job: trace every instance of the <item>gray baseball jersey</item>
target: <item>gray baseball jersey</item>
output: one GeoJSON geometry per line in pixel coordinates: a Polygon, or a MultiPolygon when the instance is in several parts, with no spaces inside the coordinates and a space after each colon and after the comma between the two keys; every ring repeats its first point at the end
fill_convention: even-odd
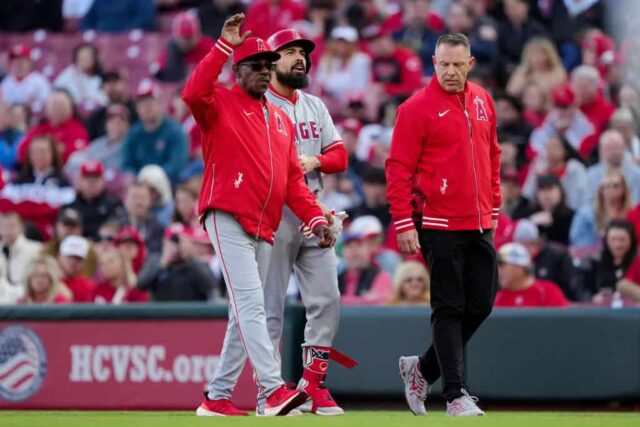
{"type": "MultiPolygon", "coordinates": [[[[281,108],[294,123],[296,132],[295,138],[298,155],[307,156],[318,156],[338,144],[342,144],[342,139],[334,124],[332,119],[323,101],[319,98],[299,90],[295,90],[295,103],[270,89],[266,93],[267,100],[281,108]]],[[[306,182],[313,193],[319,192],[322,188],[321,175],[319,171],[313,171],[305,175],[306,182]]]]}

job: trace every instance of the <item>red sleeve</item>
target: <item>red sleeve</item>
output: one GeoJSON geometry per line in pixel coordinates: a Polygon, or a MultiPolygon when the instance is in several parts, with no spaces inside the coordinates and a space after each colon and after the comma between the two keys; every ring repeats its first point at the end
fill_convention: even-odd
{"type": "Polygon", "coordinates": [[[388,95],[395,96],[393,95],[411,94],[422,86],[422,64],[420,58],[416,55],[412,54],[404,55],[401,61],[399,61],[401,68],[401,83],[385,83],[384,86],[385,91],[388,95]]]}
{"type": "Polygon", "coordinates": [[[545,306],[550,307],[565,307],[569,305],[569,303],[563,293],[561,289],[555,284],[551,282],[545,282],[546,297],[545,306]]]}
{"type": "Polygon", "coordinates": [[[387,199],[390,205],[390,210],[397,233],[400,233],[414,228],[412,217],[412,184],[422,149],[423,137],[420,133],[416,131],[414,114],[406,109],[407,103],[399,107],[393,134],[389,156],[385,163],[387,186],[387,199]]]}
{"type": "Polygon", "coordinates": [[[497,220],[502,202],[501,188],[500,183],[500,160],[501,150],[498,142],[497,133],[497,125],[495,107],[492,99],[490,95],[488,95],[490,106],[493,114],[493,118],[491,126],[490,156],[491,166],[491,179],[493,204],[492,209],[492,220],[497,220]]]}
{"type": "Polygon", "coordinates": [[[593,150],[598,144],[598,135],[596,131],[594,133],[585,138],[581,143],[579,149],[579,154],[583,160],[587,160],[590,154],[593,150]]]}
{"type": "Polygon", "coordinates": [[[627,271],[624,278],[637,284],[640,286],[640,256],[638,256],[627,271]]]}
{"type": "Polygon", "coordinates": [[[184,87],[182,95],[185,102],[189,107],[196,121],[203,130],[210,128],[217,109],[216,102],[216,90],[219,76],[225,63],[233,52],[235,46],[220,37],[212,49],[195,68],[184,87]]]}
{"type": "MultiPolygon", "coordinates": [[[[293,212],[299,218],[312,230],[317,226],[321,224],[328,225],[327,221],[318,205],[316,203],[316,197],[309,189],[304,180],[302,170],[298,161],[296,149],[293,137],[290,140],[290,149],[287,186],[286,202],[293,212]]],[[[294,134],[291,125],[290,136],[294,134]]]]}
{"type": "Polygon", "coordinates": [[[348,163],[348,156],[345,148],[341,141],[337,141],[329,146],[327,150],[323,151],[323,154],[316,156],[320,162],[320,171],[327,174],[333,174],[343,172],[347,169],[348,163]]]}

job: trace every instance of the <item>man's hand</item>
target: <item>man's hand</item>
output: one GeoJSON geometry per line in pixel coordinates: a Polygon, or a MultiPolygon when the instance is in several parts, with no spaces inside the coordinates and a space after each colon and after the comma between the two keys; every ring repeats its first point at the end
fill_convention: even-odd
{"type": "Polygon", "coordinates": [[[323,215],[328,222],[330,226],[332,225],[334,220],[332,212],[326,205],[319,200],[317,200],[316,203],[320,208],[322,211],[323,215]]]}
{"type": "Polygon", "coordinates": [[[413,255],[417,254],[420,249],[420,245],[417,232],[414,228],[410,230],[398,233],[397,237],[398,245],[400,250],[403,255],[413,255]]]}
{"type": "Polygon", "coordinates": [[[314,228],[313,233],[320,239],[318,246],[322,248],[328,248],[333,246],[336,242],[336,238],[332,232],[329,227],[323,224],[320,224],[314,228]]]}
{"type": "Polygon", "coordinates": [[[320,162],[316,156],[299,156],[299,162],[303,170],[303,173],[308,173],[317,169],[321,166],[320,162]]]}
{"type": "Polygon", "coordinates": [[[225,21],[221,33],[221,37],[236,47],[240,45],[251,35],[251,31],[247,31],[241,35],[240,32],[240,28],[246,16],[242,13],[234,15],[225,21]]]}

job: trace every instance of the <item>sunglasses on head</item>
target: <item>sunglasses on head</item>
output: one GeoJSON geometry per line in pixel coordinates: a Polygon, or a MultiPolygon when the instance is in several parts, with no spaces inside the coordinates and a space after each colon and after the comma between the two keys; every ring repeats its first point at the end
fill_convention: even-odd
{"type": "Polygon", "coordinates": [[[266,67],[268,71],[272,71],[276,68],[276,64],[272,62],[266,61],[248,61],[246,62],[242,62],[237,65],[249,66],[250,67],[252,71],[257,72],[262,71],[266,67]]]}

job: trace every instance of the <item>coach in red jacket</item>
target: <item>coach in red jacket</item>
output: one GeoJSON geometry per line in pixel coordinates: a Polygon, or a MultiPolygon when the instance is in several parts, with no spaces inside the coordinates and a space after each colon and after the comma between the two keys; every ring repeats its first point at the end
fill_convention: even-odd
{"type": "Polygon", "coordinates": [[[496,117],[492,99],[486,91],[477,85],[467,81],[467,76],[474,63],[467,38],[460,33],[440,36],[433,59],[436,73],[430,84],[400,106],[386,168],[388,184],[387,195],[398,236],[399,249],[406,255],[415,254],[420,249],[429,266],[432,286],[432,320],[434,343],[423,355],[400,358],[400,370],[406,386],[406,397],[412,411],[417,415],[425,413],[424,401],[432,384],[442,375],[448,415],[482,415],[473,398],[469,396],[464,383],[463,352],[466,343],[491,311],[497,287],[496,273],[497,267],[493,236],[501,203],[499,176],[500,151],[496,136],[496,117]]]}
{"type": "MultiPolygon", "coordinates": [[[[336,241],[316,200],[305,183],[296,153],[293,125],[283,111],[267,102],[264,96],[271,78],[271,71],[280,55],[272,51],[266,41],[238,31],[245,16],[238,13],[225,22],[220,39],[193,72],[183,91],[183,97],[203,132],[203,155],[205,167],[199,202],[199,212],[222,264],[222,269],[230,298],[229,320],[221,356],[243,353],[232,347],[242,346],[253,368],[258,390],[257,415],[284,415],[307,399],[304,392],[285,388],[266,327],[262,282],[266,277],[271,246],[285,203],[320,239],[320,247],[329,247],[336,241]],[[222,68],[232,53],[237,84],[230,91],[217,83],[222,68]]],[[[237,380],[241,367],[230,372],[219,372],[209,385],[205,400],[197,410],[198,415],[246,415],[231,404],[228,391],[234,389],[223,381],[237,380]]]]}

